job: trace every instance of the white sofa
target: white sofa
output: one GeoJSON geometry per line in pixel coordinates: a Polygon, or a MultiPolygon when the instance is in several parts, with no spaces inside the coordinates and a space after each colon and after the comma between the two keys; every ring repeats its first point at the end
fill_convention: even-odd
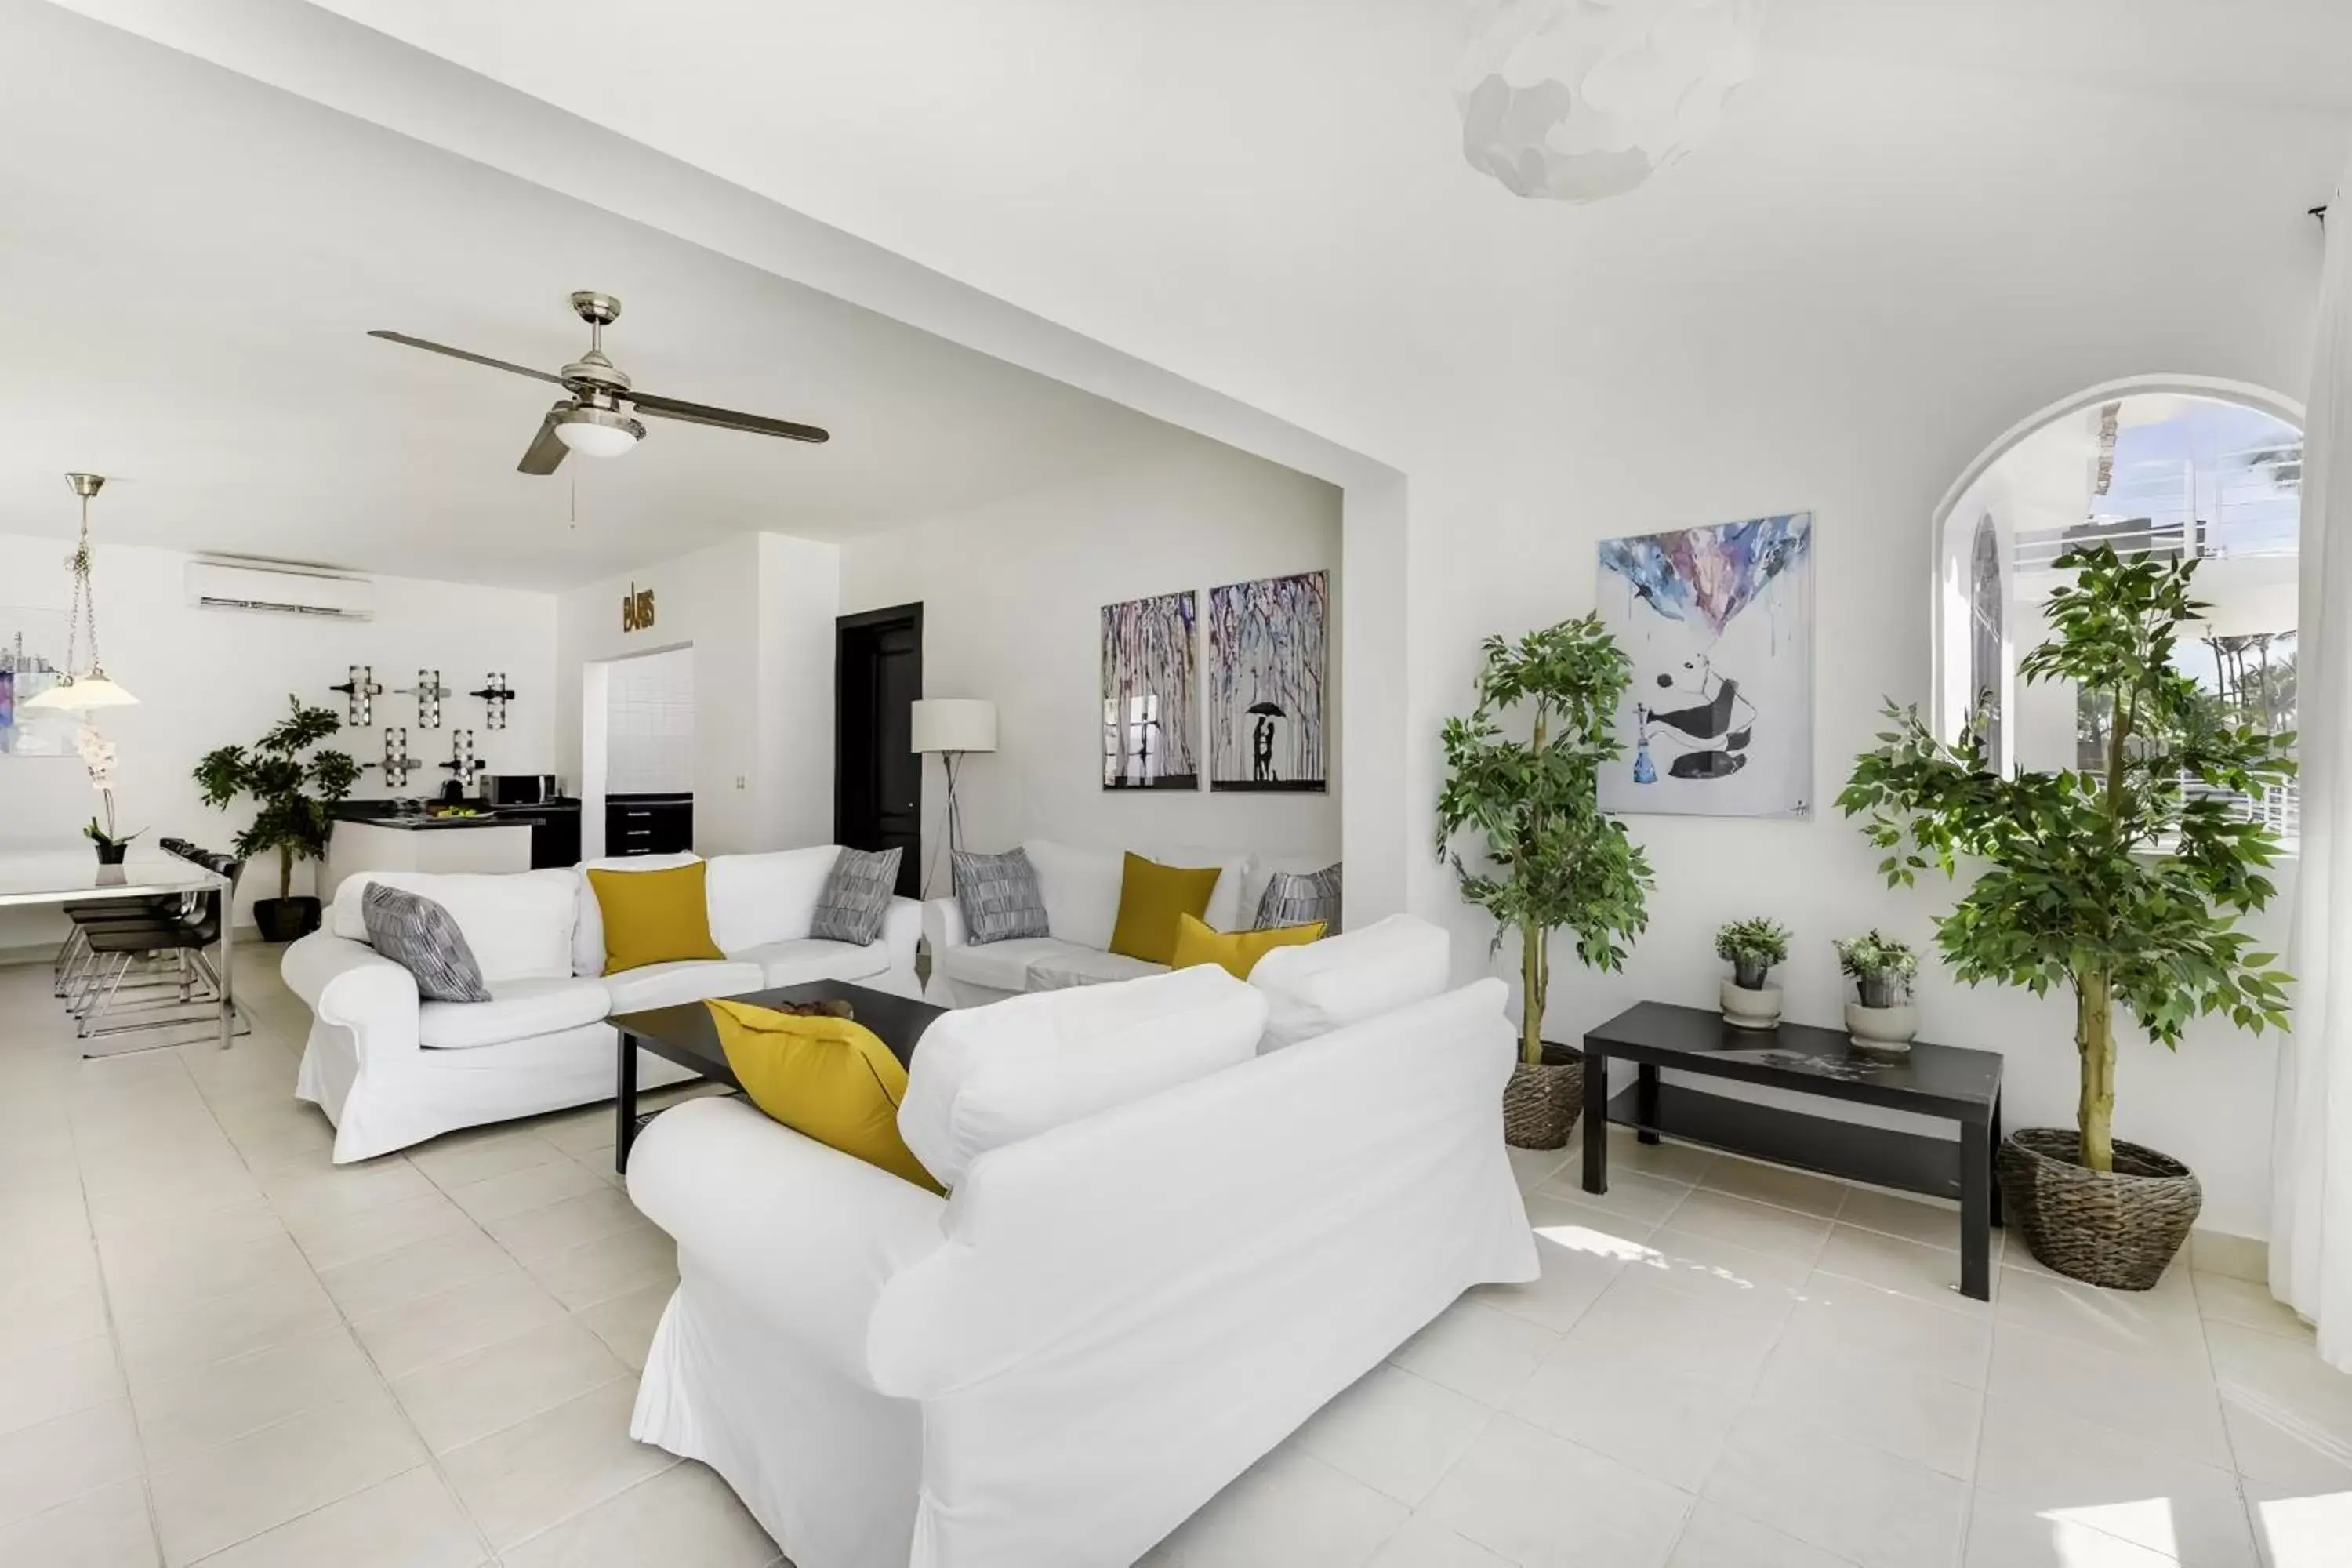
{"type": "MultiPolygon", "coordinates": [[[[634,1146],[627,1185],[639,1208],[677,1239],[680,1283],[654,1337],[631,1429],[634,1436],[713,1466],[799,1568],[1101,1568],[1129,1563],[1473,1285],[1534,1279],[1538,1264],[1505,1153],[1499,1100],[1515,1055],[1503,984],[1491,978],[1444,994],[1444,933],[1390,923],[1294,952],[1318,963],[1265,961],[1251,980],[1271,1005],[1269,1029],[1335,1028],[978,1153],[945,1199],[791,1131],[740,1100],[697,1100],[657,1117],[634,1146]],[[1339,1021],[1332,1005],[1349,994],[1399,1000],[1398,984],[1346,986],[1340,966],[1354,949],[1370,972],[1394,973],[1397,937],[1436,945],[1437,962],[1407,963],[1422,994],[1373,1016],[1339,1021]]],[[[936,1105],[920,1046],[899,1120],[917,1146],[911,1118],[936,1105]]],[[[1003,1008],[1100,1007],[1129,984],[1003,1004],[1003,1008]]]]}
{"type": "MultiPolygon", "coordinates": [[[[1164,972],[1165,965],[1108,952],[1116,922],[1124,868],[1124,853],[1033,838],[1022,844],[1036,874],[1051,934],[978,944],[969,942],[961,903],[953,897],[927,900],[922,909],[922,931],[932,959],[926,999],[949,1008],[979,1005],[1027,993],[1127,980],[1164,972]]],[[[1141,854],[1172,866],[1218,867],[1222,872],[1202,920],[1220,931],[1250,927],[1266,884],[1276,870],[1319,870],[1330,858],[1293,859],[1225,851],[1180,848],[1141,854]]]]}
{"type": "MultiPolygon", "coordinates": [[[[556,868],[509,874],[361,873],[341,884],[321,930],[291,944],[281,963],[285,981],[315,1014],[298,1078],[297,1097],[319,1104],[336,1127],[335,1163],[371,1158],[448,1131],[605,1100],[614,1091],[616,1035],[609,1016],[822,979],[842,980],[909,997],[920,995],[913,962],[922,916],[915,900],[894,899],[878,941],[866,947],[810,937],[814,908],[839,847],[711,858],[705,888],[711,934],[727,959],[653,964],[605,977],[603,926],[594,895],[581,869],[556,868]],[[481,1004],[420,1002],[413,975],[370,947],[361,909],[366,886],[378,881],[423,894],[447,908],[472,949],[494,999],[481,1004]]],[[[671,1063],[643,1057],[639,1083],[647,1088],[692,1076],[671,1063]]],[[[620,870],[654,870],[696,858],[681,855],[592,862],[620,870]]]]}

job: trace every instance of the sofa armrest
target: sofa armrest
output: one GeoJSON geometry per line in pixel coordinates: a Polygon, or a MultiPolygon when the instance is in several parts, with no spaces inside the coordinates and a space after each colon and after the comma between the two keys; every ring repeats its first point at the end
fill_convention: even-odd
{"type": "Polygon", "coordinates": [[[626,1188],[639,1210],[677,1241],[682,1273],[707,1276],[762,1316],[781,1334],[801,1343],[863,1386],[874,1387],[867,1350],[868,1326],[884,1287],[902,1270],[940,1247],[944,1200],[922,1188],[784,1127],[740,1100],[703,1097],[679,1105],[654,1119],[631,1147],[626,1188]]]}
{"type": "Polygon", "coordinates": [[[921,934],[929,946],[935,961],[943,949],[966,944],[967,934],[960,900],[950,897],[926,900],[920,905],[921,934]]]}
{"type": "Polygon", "coordinates": [[[878,941],[885,946],[889,961],[889,970],[871,982],[880,988],[912,999],[921,999],[921,986],[917,969],[917,952],[924,929],[924,906],[913,900],[894,896],[887,910],[878,941]]]}
{"type": "Polygon", "coordinates": [[[281,974],[289,988],[309,1005],[320,1022],[352,1031],[362,1064],[394,1054],[412,1054],[417,1050],[419,999],[414,976],[408,970],[362,943],[320,931],[301,938],[289,947],[281,962],[281,974]]]}

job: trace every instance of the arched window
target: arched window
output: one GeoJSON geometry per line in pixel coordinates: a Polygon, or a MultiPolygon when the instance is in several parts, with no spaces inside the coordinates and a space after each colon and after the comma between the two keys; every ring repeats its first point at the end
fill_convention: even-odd
{"type": "MultiPolygon", "coordinates": [[[[2295,728],[2297,616],[2303,437],[2290,405],[2253,388],[2151,379],[2094,389],[2012,430],[1977,463],[1937,515],[1937,708],[1941,731],[1950,739],[1970,717],[1979,720],[1991,766],[2044,770],[2089,767],[2103,754],[2109,715],[2093,710],[2070,687],[2018,680],[2017,663],[2049,635],[2042,605],[2065,575],[2054,563],[2070,551],[2095,546],[2197,562],[2194,593],[2212,607],[2194,635],[2181,638],[2173,664],[2205,693],[2217,721],[2284,732],[2295,728]]],[[[2236,805],[2292,839],[2299,834],[2299,799],[2293,784],[2236,805]]]]}

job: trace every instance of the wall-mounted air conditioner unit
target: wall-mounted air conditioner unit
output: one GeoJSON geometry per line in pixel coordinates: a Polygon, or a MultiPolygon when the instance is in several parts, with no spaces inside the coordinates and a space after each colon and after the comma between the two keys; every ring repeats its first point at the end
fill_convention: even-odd
{"type": "Polygon", "coordinates": [[[297,567],[252,563],[195,560],[187,564],[185,577],[188,603],[202,608],[235,609],[362,620],[372,619],[374,612],[374,584],[365,578],[334,574],[297,567]]]}

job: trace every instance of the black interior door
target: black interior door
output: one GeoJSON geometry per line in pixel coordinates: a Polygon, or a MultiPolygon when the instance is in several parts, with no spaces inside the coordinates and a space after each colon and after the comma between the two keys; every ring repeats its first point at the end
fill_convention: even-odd
{"type": "Polygon", "coordinates": [[[836,837],[844,846],[868,850],[901,849],[897,892],[917,898],[921,882],[922,759],[910,751],[911,704],[922,695],[922,605],[913,605],[838,617],[836,643],[836,837]]]}

